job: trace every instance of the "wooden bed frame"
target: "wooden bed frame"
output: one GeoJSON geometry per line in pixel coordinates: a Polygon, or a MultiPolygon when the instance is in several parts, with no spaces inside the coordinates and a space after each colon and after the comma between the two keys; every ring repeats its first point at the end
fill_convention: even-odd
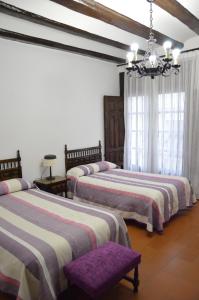
{"type": "Polygon", "coordinates": [[[14,178],[22,178],[22,172],[21,163],[21,159],[19,150],[18,149],[16,158],[12,158],[8,159],[0,160],[0,181],[1,181],[14,178]]]}
{"type": "Polygon", "coordinates": [[[101,141],[100,140],[98,146],[86,148],[70,150],[67,149],[67,145],[65,145],[65,168],[66,174],[68,170],[79,165],[91,163],[94,163],[102,160],[101,143],[101,141]]]}

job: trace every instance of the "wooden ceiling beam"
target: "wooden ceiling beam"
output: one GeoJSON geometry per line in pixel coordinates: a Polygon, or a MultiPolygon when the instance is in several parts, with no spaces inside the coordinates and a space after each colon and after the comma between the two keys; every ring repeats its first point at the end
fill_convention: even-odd
{"type": "MultiPolygon", "coordinates": [[[[28,11],[22,9],[13,5],[0,1],[0,12],[9,15],[22,19],[36,23],[42,25],[55,29],[66,32],[67,33],[98,42],[104,44],[117,48],[127,51],[130,51],[130,46],[111,39],[106,38],[102,36],[95,34],[89,32],[69,25],[56,21],[28,11]]],[[[139,49],[139,53],[140,55],[144,55],[146,51],[139,49]]]]}
{"type": "Polygon", "coordinates": [[[175,0],[155,0],[154,3],[166,11],[170,14],[175,17],[187,26],[193,31],[197,34],[199,34],[199,19],[195,16],[188,10],[177,1],[175,0]]]}
{"type": "Polygon", "coordinates": [[[3,38],[29,44],[33,44],[38,46],[42,46],[53,49],[65,51],[73,53],[87,56],[91,57],[96,58],[110,62],[117,63],[121,63],[121,64],[126,62],[126,60],[122,58],[94,51],[76,47],[56,42],[45,39],[40,38],[21,33],[8,30],[1,28],[0,29],[0,38],[3,38]]]}
{"type": "MultiPolygon", "coordinates": [[[[65,7],[80,13],[107,23],[134,34],[146,39],[150,38],[149,37],[149,28],[142,24],[109,8],[95,1],[87,1],[83,4],[79,2],[72,0],[49,0],[59,4],[65,7]]],[[[184,45],[180,42],[173,39],[159,32],[154,30],[155,37],[157,40],[158,44],[163,44],[165,40],[171,40],[174,47],[182,48],[184,45]]]]}
{"type": "Polygon", "coordinates": [[[90,57],[95,58],[114,63],[125,63],[126,61],[125,59],[94,51],[76,47],[53,41],[45,39],[27,35],[20,33],[7,30],[0,28],[0,38],[4,38],[7,39],[26,43],[33,44],[46,47],[69,52],[90,57]]]}

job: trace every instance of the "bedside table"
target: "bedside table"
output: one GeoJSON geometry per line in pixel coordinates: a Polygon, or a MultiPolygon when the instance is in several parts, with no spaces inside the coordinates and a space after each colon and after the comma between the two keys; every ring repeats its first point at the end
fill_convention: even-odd
{"type": "Polygon", "coordinates": [[[34,180],[34,184],[40,189],[47,192],[62,196],[67,197],[67,179],[66,177],[56,176],[55,177],[53,180],[47,180],[46,178],[40,179],[38,179],[34,180]]]}

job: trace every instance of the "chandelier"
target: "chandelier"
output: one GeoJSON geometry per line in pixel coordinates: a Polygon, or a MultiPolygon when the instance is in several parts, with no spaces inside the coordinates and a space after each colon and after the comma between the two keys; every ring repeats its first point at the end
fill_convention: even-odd
{"type": "Polygon", "coordinates": [[[153,80],[157,76],[161,75],[164,76],[168,76],[172,74],[172,73],[177,74],[179,73],[180,66],[178,63],[178,57],[180,53],[180,49],[176,48],[171,51],[172,45],[171,41],[167,41],[163,44],[165,55],[163,56],[158,56],[156,50],[157,46],[155,37],[153,31],[153,15],[152,4],[155,0],[147,0],[150,4],[150,27],[149,40],[147,40],[148,46],[144,56],[143,60],[137,60],[137,54],[139,46],[136,42],[131,45],[131,51],[127,55],[128,64],[127,71],[127,75],[137,77],[150,76],[153,80]]]}

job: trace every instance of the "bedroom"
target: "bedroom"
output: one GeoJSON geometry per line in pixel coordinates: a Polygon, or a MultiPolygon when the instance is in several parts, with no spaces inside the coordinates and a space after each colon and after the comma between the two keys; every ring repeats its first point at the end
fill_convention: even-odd
{"type": "MultiPolygon", "coordinates": [[[[102,143],[102,153],[105,154],[104,117],[103,101],[104,95],[115,96],[122,95],[122,83],[119,84],[119,73],[126,72],[125,67],[116,66],[125,62],[128,46],[134,41],[138,42],[142,50],[146,50],[148,35],[148,31],[142,36],[131,32],[118,27],[117,23],[111,25],[98,19],[90,17],[74,10],[76,1],[59,1],[71,4],[70,8],[51,1],[44,0],[30,1],[9,0],[0,3],[1,25],[0,43],[1,61],[1,100],[0,137],[2,142],[0,149],[0,160],[16,156],[16,150],[20,149],[23,177],[32,182],[37,178],[49,176],[49,168],[44,168],[41,164],[44,155],[51,153],[55,154],[57,158],[55,164],[52,168],[53,175],[65,176],[64,145],[67,144],[69,150],[96,146],[100,139],[102,143]],[[72,27],[69,32],[53,25],[49,19],[72,27]],[[13,10],[13,6],[34,14],[25,16],[13,10]],[[48,22],[35,20],[36,15],[48,18],[48,22]],[[79,32],[73,28],[78,28],[83,31],[79,32]],[[94,55],[87,50],[95,51],[94,55]],[[5,6],[6,2],[12,6],[5,6]],[[47,41],[53,41],[52,45],[47,41]],[[115,41],[111,47],[111,41],[115,41]],[[28,40],[28,36],[33,38],[28,40]],[[44,40],[33,39],[39,38],[44,40]]],[[[198,253],[199,245],[197,203],[193,208],[173,218],[165,227],[162,235],[155,233],[151,236],[147,234],[145,228],[131,222],[127,223],[129,235],[132,239],[133,248],[142,254],[142,260],[140,268],[140,287],[137,295],[132,294],[131,285],[120,284],[111,290],[107,299],[113,299],[117,294],[118,299],[150,299],[149,294],[152,299],[184,299],[199,300],[199,292],[196,280],[198,274],[199,260],[198,253]],[[160,292],[154,285],[161,286],[160,292]],[[154,278],[150,280],[151,274],[154,278]]],[[[182,51],[198,48],[199,43],[198,32],[199,15],[197,1],[184,1],[155,1],[159,3],[154,5],[154,29],[170,38],[184,44],[182,51]],[[183,13],[189,17],[189,21],[181,19],[175,7],[179,2],[184,8],[183,13]],[[169,9],[169,3],[173,3],[174,9],[173,16],[169,9]],[[160,2],[166,3],[164,8],[159,8],[160,2]]],[[[198,107],[193,98],[198,99],[198,65],[194,62],[194,70],[187,69],[185,78],[189,88],[189,100],[193,107],[189,107],[193,114],[190,131],[194,133],[194,137],[188,136],[192,143],[186,142],[191,148],[186,150],[188,168],[192,169],[196,175],[191,180],[196,196],[199,194],[197,182],[198,164],[197,152],[198,147],[197,122],[198,107]],[[197,86],[193,85],[193,78],[197,81],[197,86]]],[[[99,2],[123,15],[149,27],[149,4],[146,0],[139,1],[139,5],[134,1],[123,1],[117,6],[114,1],[104,1],[99,2]]],[[[180,54],[189,56],[198,57],[198,50],[180,54]]],[[[185,68],[182,67],[174,79],[184,76],[185,68]]],[[[92,6],[93,1],[79,1],[81,5],[92,6]]],[[[140,84],[139,88],[144,91],[147,87],[140,84]]],[[[157,40],[161,36],[157,32],[157,40]]],[[[8,297],[1,295],[1,299],[8,297]]]]}

